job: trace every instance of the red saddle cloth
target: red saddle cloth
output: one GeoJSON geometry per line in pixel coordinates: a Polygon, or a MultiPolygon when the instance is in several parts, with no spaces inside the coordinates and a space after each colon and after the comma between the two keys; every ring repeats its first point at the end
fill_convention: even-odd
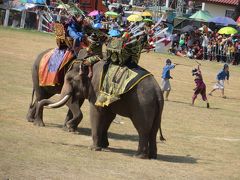
{"type": "Polygon", "coordinates": [[[74,56],[72,52],[67,50],[60,50],[57,48],[55,49],[53,49],[46,53],[42,58],[40,62],[39,71],[39,85],[42,86],[54,86],[60,83],[60,77],[62,73],[60,73],[62,69],[74,56]]]}

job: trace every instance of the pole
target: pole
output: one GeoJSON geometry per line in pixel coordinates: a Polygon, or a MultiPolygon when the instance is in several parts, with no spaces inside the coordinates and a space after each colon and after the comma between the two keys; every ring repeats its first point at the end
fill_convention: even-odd
{"type": "Polygon", "coordinates": [[[20,24],[20,28],[24,28],[25,24],[26,15],[26,11],[25,10],[23,11],[22,12],[21,20],[20,24]]]}
{"type": "Polygon", "coordinates": [[[6,9],[5,17],[3,26],[5,27],[8,26],[9,17],[10,11],[9,9],[6,9]]]}

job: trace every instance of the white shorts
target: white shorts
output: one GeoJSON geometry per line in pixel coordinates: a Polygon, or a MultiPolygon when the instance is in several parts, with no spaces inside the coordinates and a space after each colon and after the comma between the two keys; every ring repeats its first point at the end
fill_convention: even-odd
{"type": "Polygon", "coordinates": [[[162,91],[170,91],[171,89],[171,87],[169,79],[162,79],[161,87],[162,91]]]}
{"type": "Polygon", "coordinates": [[[224,89],[224,80],[221,80],[215,84],[213,88],[216,89],[224,89]]]}

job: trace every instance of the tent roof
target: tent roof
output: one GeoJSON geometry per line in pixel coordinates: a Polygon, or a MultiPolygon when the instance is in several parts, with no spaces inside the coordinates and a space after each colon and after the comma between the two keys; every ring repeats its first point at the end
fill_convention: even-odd
{"type": "Polygon", "coordinates": [[[207,11],[205,11],[199,10],[201,11],[197,11],[197,12],[188,18],[193,19],[200,21],[206,21],[206,22],[210,19],[214,17],[207,11]]]}

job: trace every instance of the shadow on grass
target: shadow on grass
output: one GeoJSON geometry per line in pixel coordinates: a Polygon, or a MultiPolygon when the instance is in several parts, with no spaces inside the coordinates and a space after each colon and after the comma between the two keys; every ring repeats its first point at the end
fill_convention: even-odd
{"type": "Polygon", "coordinates": [[[167,162],[178,163],[193,164],[197,163],[197,160],[199,160],[193,157],[187,156],[168,155],[158,155],[157,159],[158,157],[158,161],[159,160],[167,162]]]}
{"type": "MultiPolygon", "coordinates": [[[[208,109],[205,107],[199,106],[193,105],[195,106],[191,106],[191,104],[187,102],[178,101],[168,100],[167,102],[179,103],[180,104],[185,104],[191,107],[200,108],[208,109]]],[[[211,107],[209,109],[219,110],[222,108],[213,107],[209,106],[211,107]]],[[[210,103],[210,105],[211,105],[211,104],[210,103]]]]}
{"type": "MultiPolygon", "coordinates": [[[[159,155],[158,153],[156,161],[157,160],[159,161],[163,161],[173,163],[180,163],[189,164],[193,164],[197,163],[197,159],[189,156],[185,156],[169,155],[159,155]]],[[[136,151],[131,149],[128,149],[118,148],[109,147],[105,149],[102,149],[102,152],[107,153],[116,153],[120,154],[134,158],[135,158],[134,156],[136,153],[136,151]]],[[[78,144],[71,144],[60,142],[51,142],[52,144],[59,145],[74,147],[89,149],[90,152],[90,150],[89,146],[82,145],[78,144]]]]}
{"type": "MultiPolygon", "coordinates": [[[[138,141],[138,135],[121,134],[114,133],[112,132],[108,132],[108,137],[112,139],[119,140],[136,141],[138,141]]],[[[89,128],[85,128],[81,127],[77,129],[77,133],[74,134],[80,135],[91,136],[91,129],[89,128]]],[[[46,127],[53,127],[60,128],[64,130],[63,125],[52,123],[45,123],[46,127]]]]}
{"type": "MultiPolygon", "coordinates": [[[[119,134],[111,132],[108,132],[108,137],[112,139],[119,140],[125,140],[134,141],[138,141],[138,135],[121,134],[119,134]]],[[[86,128],[80,127],[82,128],[78,128],[78,133],[81,135],[91,136],[91,130],[90,128],[86,128]]]]}
{"type": "MultiPolygon", "coordinates": [[[[108,132],[108,138],[118,140],[134,141],[138,141],[138,135],[121,134],[117,134],[112,132],[108,132]]],[[[76,131],[75,134],[87,136],[91,136],[91,129],[89,128],[85,128],[81,127],[77,129],[77,133],[76,131]]],[[[53,127],[60,128],[64,130],[63,125],[51,123],[45,123],[46,127],[53,127]]]]}

